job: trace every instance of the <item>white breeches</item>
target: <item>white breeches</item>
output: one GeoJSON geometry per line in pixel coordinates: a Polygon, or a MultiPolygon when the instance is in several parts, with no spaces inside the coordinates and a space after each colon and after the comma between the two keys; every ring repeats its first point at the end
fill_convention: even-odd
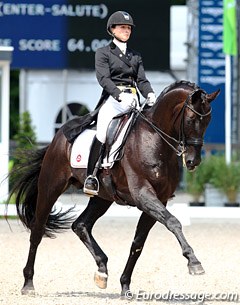
{"type": "MultiPolygon", "coordinates": [[[[116,100],[111,96],[109,96],[109,97],[101,107],[99,111],[97,122],[97,129],[96,136],[99,141],[103,143],[105,143],[106,139],[106,134],[108,126],[113,117],[117,115],[122,112],[126,111],[130,106],[121,103],[116,100]]],[[[136,94],[128,93],[133,95],[137,102],[139,104],[137,95],[136,94]]],[[[140,106],[138,105],[137,105],[138,108],[140,106]]]]}

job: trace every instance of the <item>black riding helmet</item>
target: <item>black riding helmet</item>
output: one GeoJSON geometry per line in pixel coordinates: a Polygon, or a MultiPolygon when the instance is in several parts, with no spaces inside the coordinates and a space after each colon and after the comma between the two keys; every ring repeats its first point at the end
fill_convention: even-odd
{"type": "Polygon", "coordinates": [[[107,24],[107,31],[112,37],[113,35],[111,31],[111,27],[115,25],[130,25],[131,27],[135,26],[132,19],[131,15],[124,11],[118,11],[114,13],[109,17],[107,24]]]}

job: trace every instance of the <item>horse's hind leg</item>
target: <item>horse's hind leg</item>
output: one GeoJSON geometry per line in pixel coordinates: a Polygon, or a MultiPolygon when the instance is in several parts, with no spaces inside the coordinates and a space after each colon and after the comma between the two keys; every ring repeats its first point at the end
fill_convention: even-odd
{"type": "Polygon", "coordinates": [[[31,224],[30,246],[27,263],[23,271],[25,281],[22,290],[22,294],[26,294],[31,293],[34,289],[33,281],[34,271],[34,266],[37,250],[40,243],[44,234],[46,229],[48,218],[54,204],[65,188],[68,182],[68,178],[70,177],[70,170],[55,165],[54,161],[49,159],[49,162],[45,162],[40,173],[38,183],[38,192],[36,208],[35,214],[31,224]]]}
{"type": "Polygon", "coordinates": [[[95,223],[108,209],[111,206],[112,202],[104,200],[98,197],[92,197],[89,202],[86,208],[83,212],[73,224],[72,227],[73,230],[84,244],[90,252],[94,258],[98,267],[98,271],[96,272],[94,277],[96,285],[100,288],[104,289],[107,285],[107,279],[108,275],[107,264],[108,258],[99,246],[95,240],[92,235],[92,228],[95,223]]]}
{"type": "Polygon", "coordinates": [[[34,273],[34,266],[37,250],[40,243],[42,239],[44,232],[44,226],[46,222],[52,206],[49,201],[49,207],[46,209],[41,209],[40,208],[38,212],[36,212],[35,219],[32,225],[30,237],[30,246],[27,263],[23,270],[24,278],[24,284],[22,290],[21,289],[22,294],[28,294],[32,292],[30,291],[34,291],[33,279],[34,273]]]}
{"type": "Polygon", "coordinates": [[[21,289],[22,294],[28,294],[34,291],[33,279],[34,273],[34,266],[38,245],[40,244],[42,237],[44,233],[44,227],[42,223],[38,220],[37,219],[34,223],[32,230],[31,228],[30,242],[30,246],[27,263],[23,270],[24,280],[24,284],[22,290],[21,289]]]}
{"type": "Polygon", "coordinates": [[[142,252],[144,244],[147,238],[149,232],[153,226],[156,222],[156,220],[144,213],[142,213],[137,226],[134,239],[130,250],[130,254],[127,263],[123,272],[120,280],[122,289],[121,294],[123,296],[125,295],[128,290],[129,292],[130,287],[131,277],[134,267],[138,259],[142,252]]]}

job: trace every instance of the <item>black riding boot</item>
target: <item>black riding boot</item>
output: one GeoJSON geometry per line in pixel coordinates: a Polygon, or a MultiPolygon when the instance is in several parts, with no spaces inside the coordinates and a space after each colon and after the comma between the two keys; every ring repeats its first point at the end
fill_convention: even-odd
{"type": "Polygon", "coordinates": [[[84,193],[92,195],[98,195],[99,187],[99,183],[98,179],[96,175],[101,163],[102,154],[104,150],[104,144],[99,141],[95,136],[92,143],[90,151],[88,164],[87,173],[87,177],[84,184],[84,188],[83,189],[84,193]]]}

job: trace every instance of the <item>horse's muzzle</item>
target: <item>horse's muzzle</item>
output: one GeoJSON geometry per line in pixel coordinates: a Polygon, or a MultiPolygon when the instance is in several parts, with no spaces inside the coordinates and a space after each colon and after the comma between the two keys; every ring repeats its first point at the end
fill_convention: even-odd
{"type": "Polygon", "coordinates": [[[194,171],[199,164],[198,165],[193,162],[194,161],[189,160],[185,162],[186,166],[189,171],[194,171]]]}
{"type": "Polygon", "coordinates": [[[185,162],[186,166],[189,171],[193,171],[195,168],[195,167],[199,165],[201,161],[201,149],[203,145],[203,139],[201,138],[189,138],[185,140],[185,144],[187,148],[187,154],[186,152],[185,162]]]}
{"type": "Polygon", "coordinates": [[[185,164],[187,168],[189,171],[193,171],[201,162],[201,155],[200,150],[197,149],[197,152],[196,150],[192,148],[187,151],[185,155],[185,164]]]}

